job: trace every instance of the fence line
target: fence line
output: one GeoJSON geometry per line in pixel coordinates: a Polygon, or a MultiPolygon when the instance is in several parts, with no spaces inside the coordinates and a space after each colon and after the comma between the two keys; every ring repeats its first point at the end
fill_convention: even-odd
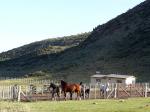
{"type": "Polygon", "coordinates": [[[96,84],[90,84],[90,98],[121,98],[136,97],[150,97],[150,83],[139,83],[130,85],[120,84],[108,84],[110,85],[106,87],[106,84],[102,85],[104,84],[100,84],[94,85],[96,84]]]}
{"type": "MultiPolygon", "coordinates": [[[[139,97],[150,97],[150,83],[138,83],[130,85],[120,84],[116,83],[114,84],[108,84],[110,85],[104,84],[84,84],[83,87],[83,94],[82,99],[103,99],[116,98],[120,98],[139,97]],[[89,93],[87,93],[87,91],[89,88],[89,93]]],[[[31,84],[27,85],[0,85],[0,99],[9,100],[16,100],[20,101],[25,100],[42,100],[42,99],[46,100],[50,100],[51,98],[51,94],[49,90],[47,88],[48,85],[45,85],[51,83],[46,81],[40,81],[40,85],[35,85],[31,84]]],[[[62,93],[61,98],[64,98],[63,94],[62,93]]],[[[74,99],[76,98],[76,94],[74,94],[74,99]]],[[[68,98],[69,100],[69,96],[68,94],[68,98]]]]}
{"type": "Polygon", "coordinates": [[[0,99],[13,99],[13,95],[12,92],[13,94],[12,90],[12,86],[0,86],[0,99]]]}
{"type": "Polygon", "coordinates": [[[5,78],[6,79],[0,78],[0,85],[13,85],[14,84],[23,85],[36,84],[37,85],[50,84],[51,82],[56,83],[58,82],[56,80],[44,79],[33,79],[19,78],[11,78],[13,79],[5,78]]]}

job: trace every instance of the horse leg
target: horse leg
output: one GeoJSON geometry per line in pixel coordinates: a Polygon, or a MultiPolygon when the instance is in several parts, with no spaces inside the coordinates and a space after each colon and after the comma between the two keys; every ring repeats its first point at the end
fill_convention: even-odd
{"type": "Polygon", "coordinates": [[[65,98],[64,98],[66,102],[66,91],[65,93],[64,91],[64,96],[65,98]]]}
{"type": "Polygon", "coordinates": [[[54,100],[54,92],[52,92],[52,100],[54,100]]]}
{"type": "Polygon", "coordinates": [[[60,93],[58,91],[57,94],[58,100],[60,100],[60,93]]]}
{"type": "Polygon", "coordinates": [[[72,100],[72,92],[70,92],[70,100],[72,100]]]}
{"type": "Polygon", "coordinates": [[[78,91],[77,94],[77,101],[78,99],[81,100],[81,92],[78,91]]]}
{"type": "Polygon", "coordinates": [[[87,96],[88,100],[90,97],[90,93],[88,91],[87,96]]]}

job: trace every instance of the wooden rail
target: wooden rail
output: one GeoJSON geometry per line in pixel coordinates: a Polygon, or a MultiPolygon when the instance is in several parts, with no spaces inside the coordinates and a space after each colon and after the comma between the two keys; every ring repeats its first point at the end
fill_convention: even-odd
{"type": "MultiPolygon", "coordinates": [[[[109,84],[106,89],[106,84],[85,84],[81,87],[83,87],[83,94],[82,99],[102,99],[117,98],[121,98],[138,97],[150,97],[150,83],[138,83],[136,84],[129,85],[119,84],[109,84]],[[86,90],[89,89],[89,95],[86,94],[86,90]]],[[[36,90],[35,88],[34,92],[30,87],[30,85],[0,85],[0,100],[11,100],[24,101],[41,100],[51,100],[52,98],[50,91],[45,89],[45,85],[44,83],[39,85],[35,85],[36,90]]],[[[62,92],[60,99],[61,100],[65,99],[64,98],[64,96],[62,92]]],[[[74,94],[72,99],[76,99],[76,94],[74,94]]],[[[69,96],[68,94],[68,98],[69,100],[69,96]]]]}

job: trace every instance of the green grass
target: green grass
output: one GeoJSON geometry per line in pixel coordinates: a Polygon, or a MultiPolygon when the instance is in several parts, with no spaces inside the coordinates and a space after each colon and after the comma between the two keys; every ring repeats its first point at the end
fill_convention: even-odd
{"type": "Polygon", "coordinates": [[[15,102],[1,101],[0,104],[0,112],[5,109],[6,110],[8,109],[9,111],[7,112],[150,112],[150,98],[131,98],[133,99],[117,100],[93,100],[75,101],[48,101],[30,102],[15,102]]]}

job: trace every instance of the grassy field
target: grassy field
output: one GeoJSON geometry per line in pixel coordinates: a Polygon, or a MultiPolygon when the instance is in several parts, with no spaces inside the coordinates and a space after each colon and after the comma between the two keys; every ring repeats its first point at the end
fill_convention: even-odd
{"type": "Polygon", "coordinates": [[[16,102],[0,101],[0,112],[150,112],[150,98],[132,98],[134,99],[116,100],[93,100],[75,101],[51,101],[25,102],[16,102]]]}
{"type": "Polygon", "coordinates": [[[31,84],[40,85],[45,83],[47,83],[42,81],[54,81],[49,79],[51,78],[47,77],[30,77],[28,78],[18,78],[14,79],[16,78],[12,79],[0,80],[0,85],[15,85],[13,84],[22,85],[29,85],[31,84]]]}

